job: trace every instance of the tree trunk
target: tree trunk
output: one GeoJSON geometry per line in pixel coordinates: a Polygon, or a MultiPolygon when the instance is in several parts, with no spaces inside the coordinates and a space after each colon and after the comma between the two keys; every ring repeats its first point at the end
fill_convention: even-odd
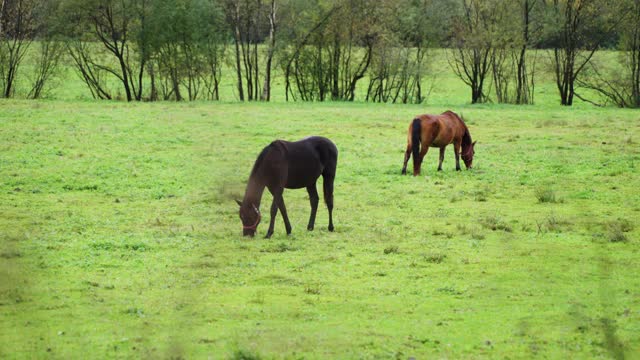
{"type": "Polygon", "coordinates": [[[240,28],[239,30],[240,15],[239,2],[236,2],[234,22],[234,42],[235,46],[236,68],[237,80],[238,92],[240,101],[244,101],[244,93],[242,81],[242,72],[240,56],[240,28]]]}
{"type": "Polygon", "coordinates": [[[272,61],[275,45],[276,18],[276,5],[275,0],[271,0],[271,5],[269,17],[270,26],[269,37],[269,45],[266,62],[265,76],[262,95],[260,100],[266,101],[270,101],[271,89],[271,71],[272,61]]]}
{"type": "Polygon", "coordinates": [[[153,61],[148,62],[148,71],[150,78],[150,86],[151,86],[149,98],[150,101],[157,101],[158,97],[158,95],[155,78],[155,74],[153,61]]]}
{"type": "Polygon", "coordinates": [[[332,87],[331,92],[332,100],[339,100],[339,71],[341,55],[340,52],[340,42],[337,33],[334,37],[333,55],[331,63],[331,67],[330,72],[331,70],[332,87]]]}
{"type": "MultiPolygon", "coordinates": [[[[120,66],[122,73],[122,82],[125,89],[126,97],[127,97],[127,101],[132,101],[133,98],[132,95],[129,83],[129,74],[128,69],[125,62],[123,52],[119,51],[116,55],[118,58],[120,65],[120,66]]],[[[125,44],[120,45],[124,48],[125,44]]]]}

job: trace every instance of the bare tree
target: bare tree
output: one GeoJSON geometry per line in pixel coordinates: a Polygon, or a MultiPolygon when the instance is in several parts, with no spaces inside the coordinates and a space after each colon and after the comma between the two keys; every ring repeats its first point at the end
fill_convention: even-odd
{"type": "Polygon", "coordinates": [[[160,97],[165,100],[195,100],[202,97],[215,100],[219,99],[219,86],[227,32],[222,9],[214,2],[206,0],[182,0],[177,7],[175,0],[155,0],[152,9],[149,13],[148,28],[149,39],[145,41],[150,55],[146,71],[150,79],[151,92],[149,96],[153,99],[160,97]]]}
{"type": "Polygon", "coordinates": [[[520,51],[514,59],[517,63],[516,80],[516,95],[515,104],[533,104],[534,100],[534,93],[535,59],[530,74],[527,65],[527,50],[532,44],[532,13],[539,0],[520,0],[522,18],[521,25],[521,38],[520,51]]]}
{"type": "Polygon", "coordinates": [[[36,99],[43,96],[52,80],[58,72],[58,69],[66,49],[57,32],[58,28],[56,13],[59,3],[54,1],[49,2],[42,2],[35,10],[35,31],[33,36],[36,41],[36,49],[32,49],[30,53],[33,60],[32,71],[30,72],[31,88],[26,98],[36,99]]]}
{"type": "Polygon", "coordinates": [[[424,101],[426,94],[423,90],[423,82],[425,75],[429,74],[429,64],[431,57],[427,56],[431,48],[440,45],[448,35],[447,30],[451,14],[455,13],[455,6],[452,0],[380,0],[379,5],[382,12],[382,25],[375,30],[380,33],[373,54],[372,65],[369,71],[369,84],[366,100],[371,101],[413,103],[420,103],[424,101]]]}
{"type": "Polygon", "coordinates": [[[553,29],[552,34],[553,49],[552,64],[557,86],[560,96],[562,105],[571,106],[576,95],[576,81],[604,40],[606,36],[615,25],[603,14],[610,14],[609,2],[593,0],[555,0],[547,3],[551,13],[549,26],[553,29]]]}
{"type": "Polygon", "coordinates": [[[127,101],[142,100],[143,88],[143,78],[146,62],[149,56],[148,50],[141,42],[147,38],[143,36],[137,36],[147,24],[146,15],[149,0],[70,0],[65,2],[61,12],[69,24],[65,32],[72,40],[68,47],[78,71],[87,84],[92,90],[92,95],[107,98],[105,89],[97,90],[96,75],[99,73],[115,77],[121,84],[127,101]],[[86,42],[87,46],[77,42],[86,42]],[[102,45],[97,48],[96,44],[102,45]]]}
{"type": "Polygon", "coordinates": [[[302,100],[316,100],[323,101],[330,97],[333,100],[353,101],[355,97],[357,84],[365,75],[371,63],[374,48],[378,34],[377,29],[371,24],[376,24],[380,21],[378,9],[370,0],[342,0],[337,2],[303,38],[290,55],[285,68],[286,88],[291,89],[291,76],[293,76],[296,89],[302,100]]]}
{"type": "Polygon", "coordinates": [[[34,70],[34,77],[31,89],[28,95],[29,98],[33,99],[37,99],[42,96],[47,83],[55,73],[64,52],[64,46],[61,42],[46,38],[39,41],[39,53],[34,70]]]}
{"type": "Polygon", "coordinates": [[[602,64],[596,60],[589,63],[585,70],[585,77],[577,80],[579,86],[593,90],[602,96],[605,102],[611,102],[620,107],[629,107],[636,108],[640,107],[640,0],[625,0],[617,13],[624,14],[619,28],[620,38],[618,61],[611,64],[610,60],[602,64]]]}
{"type": "Polygon", "coordinates": [[[223,61],[226,50],[225,42],[214,39],[209,39],[205,45],[205,54],[204,56],[206,64],[206,70],[202,75],[204,85],[207,90],[207,95],[210,100],[220,100],[219,87],[222,75],[223,61]]]}
{"type": "Polygon", "coordinates": [[[227,21],[232,31],[235,48],[235,62],[239,100],[244,100],[246,90],[246,98],[250,101],[259,99],[259,58],[258,45],[262,38],[261,26],[264,25],[259,21],[264,15],[262,0],[226,0],[225,4],[225,8],[227,15],[227,21]]]}
{"type": "Polygon", "coordinates": [[[485,102],[488,98],[484,92],[485,81],[491,70],[493,58],[495,51],[491,36],[496,21],[495,14],[495,3],[491,1],[471,0],[462,0],[462,17],[454,20],[453,46],[448,60],[451,67],[456,75],[471,88],[471,103],[485,102]]]}
{"type": "Polygon", "coordinates": [[[238,95],[240,100],[244,102],[244,97],[243,82],[241,62],[240,47],[241,38],[240,27],[241,15],[240,8],[240,0],[229,0],[226,2],[228,14],[228,20],[233,29],[233,35],[235,50],[235,66],[237,79],[238,95]]]}
{"type": "Polygon", "coordinates": [[[531,57],[528,50],[535,45],[534,40],[539,32],[540,26],[539,21],[533,22],[533,13],[539,0],[514,0],[502,2],[500,9],[500,23],[498,27],[498,33],[494,36],[496,45],[492,67],[495,91],[498,103],[532,104],[534,100],[536,53],[531,57]],[[520,14],[519,21],[513,21],[511,14],[520,14]]]}
{"type": "Polygon", "coordinates": [[[34,10],[38,3],[34,0],[21,0],[9,1],[3,0],[0,4],[0,85],[2,85],[2,96],[8,98],[12,96],[15,90],[16,79],[18,74],[18,70],[32,42],[36,25],[34,19],[34,10]]]}
{"type": "Polygon", "coordinates": [[[374,53],[373,65],[369,75],[370,80],[367,92],[366,101],[383,102],[420,103],[424,100],[422,90],[421,83],[423,72],[423,68],[427,49],[421,46],[416,48],[385,45],[387,46],[379,46],[374,53]]]}
{"type": "Polygon", "coordinates": [[[74,65],[80,76],[89,89],[93,97],[99,99],[112,99],[112,96],[105,84],[104,75],[104,71],[100,65],[95,61],[92,55],[91,43],[79,40],[68,40],[66,44],[67,51],[73,61],[74,65]]]}
{"type": "Polygon", "coordinates": [[[374,47],[377,41],[378,31],[372,24],[378,24],[378,8],[369,6],[365,0],[338,0],[328,11],[317,7],[315,19],[319,19],[310,30],[301,33],[293,39],[294,45],[284,52],[282,65],[285,75],[285,88],[287,100],[291,97],[307,101],[311,100],[322,101],[329,99],[351,101],[355,99],[357,83],[364,77],[371,63],[374,47]]]}
{"type": "Polygon", "coordinates": [[[142,58],[134,71],[132,63],[133,53],[129,43],[129,37],[131,34],[131,27],[135,12],[133,2],[129,1],[105,0],[99,0],[89,11],[88,15],[94,29],[94,33],[106,49],[115,56],[119,68],[113,68],[107,65],[101,65],[106,72],[110,73],[120,80],[124,88],[127,101],[142,99],[142,75],[144,72],[145,63],[146,59],[142,58]]]}
{"type": "MultiPolygon", "coordinates": [[[[328,88],[328,79],[326,79],[323,62],[327,60],[323,58],[324,45],[322,31],[335,12],[340,9],[340,5],[336,4],[327,11],[321,14],[318,21],[301,35],[292,39],[293,45],[288,47],[288,51],[283,51],[282,62],[282,67],[284,71],[285,81],[285,98],[288,102],[290,97],[294,100],[297,100],[296,93],[293,89],[297,88],[302,101],[315,100],[324,101],[326,92],[328,88]],[[292,84],[292,80],[296,81],[292,84]],[[318,97],[314,97],[317,93],[318,97]]],[[[291,16],[297,16],[296,13],[291,16]]]]}

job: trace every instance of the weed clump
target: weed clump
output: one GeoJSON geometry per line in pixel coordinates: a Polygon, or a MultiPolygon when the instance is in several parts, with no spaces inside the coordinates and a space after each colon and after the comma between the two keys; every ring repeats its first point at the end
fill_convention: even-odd
{"type": "Polygon", "coordinates": [[[488,187],[484,187],[484,188],[476,190],[472,193],[474,200],[478,202],[486,202],[488,199],[489,194],[490,196],[491,191],[488,187]]]}
{"type": "Polygon", "coordinates": [[[427,262],[430,263],[438,264],[442,262],[446,257],[446,255],[445,254],[437,253],[432,253],[424,255],[423,259],[427,262]]]}
{"type": "Polygon", "coordinates": [[[541,221],[536,221],[538,235],[546,232],[550,232],[561,233],[563,229],[572,227],[570,221],[561,219],[554,214],[551,214],[541,221]]]}
{"type": "Polygon", "coordinates": [[[624,232],[623,232],[618,229],[614,229],[616,230],[611,230],[608,235],[608,240],[613,243],[621,242],[625,242],[628,240],[624,232]]]}
{"type": "Polygon", "coordinates": [[[452,295],[462,295],[464,294],[464,290],[459,290],[452,286],[447,286],[436,289],[435,290],[441,293],[452,295]]]}
{"type": "Polygon", "coordinates": [[[261,252],[274,253],[281,253],[289,251],[293,251],[298,250],[294,247],[290,246],[287,244],[283,242],[282,242],[275,245],[262,249],[261,252]]]}
{"type": "Polygon", "coordinates": [[[259,355],[259,354],[251,352],[245,349],[240,349],[238,350],[237,350],[232,354],[231,359],[236,360],[259,360],[263,358],[259,355]]]}
{"type": "Polygon", "coordinates": [[[621,242],[625,242],[628,240],[625,233],[629,232],[633,230],[633,224],[629,221],[625,219],[617,219],[606,224],[607,232],[607,237],[609,241],[613,243],[621,242]]]}
{"type": "Polygon", "coordinates": [[[538,187],[535,191],[535,195],[539,203],[554,203],[558,202],[555,191],[551,188],[542,186],[544,187],[538,187]]]}
{"type": "Polygon", "coordinates": [[[513,230],[511,226],[507,224],[507,223],[497,216],[487,216],[487,217],[480,219],[480,223],[484,228],[489,229],[493,231],[501,230],[507,232],[512,232],[513,230]]]}
{"type": "Polygon", "coordinates": [[[457,224],[456,227],[458,231],[462,234],[466,235],[470,235],[472,239],[477,240],[484,240],[485,238],[485,234],[477,227],[472,227],[470,228],[463,224],[457,224]]]}
{"type": "Polygon", "coordinates": [[[385,255],[392,254],[397,254],[400,252],[398,246],[389,246],[383,250],[383,252],[385,255]]]}
{"type": "Polygon", "coordinates": [[[304,291],[306,294],[315,295],[320,295],[321,289],[321,285],[316,283],[312,284],[307,284],[304,289],[304,291]]]}

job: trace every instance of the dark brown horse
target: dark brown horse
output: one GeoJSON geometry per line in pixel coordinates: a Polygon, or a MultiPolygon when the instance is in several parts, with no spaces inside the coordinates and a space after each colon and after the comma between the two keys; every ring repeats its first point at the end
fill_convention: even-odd
{"type": "Polygon", "coordinates": [[[287,214],[283,197],[284,188],[295,189],[306,187],[309,195],[311,206],[311,213],[307,229],[313,231],[319,198],[315,183],[321,174],[323,178],[324,197],[329,213],[329,232],[334,230],[332,219],[333,199],[333,185],[336,172],[338,151],[335,145],[328,138],[314,136],[295,142],[276,140],[262,150],[255,163],[250,175],[243,201],[235,200],[240,206],[240,216],[243,226],[243,236],[254,236],[261,219],[260,210],[260,203],[265,186],[273,196],[270,223],[266,236],[268,239],[273,233],[276,214],[279,208],[284,220],[287,234],[291,234],[291,226],[287,214]]]}
{"type": "Polygon", "coordinates": [[[407,145],[402,172],[403,175],[406,174],[407,163],[413,152],[413,176],[419,175],[422,162],[430,147],[436,147],[440,149],[438,171],[442,171],[442,164],[446,146],[453,143],[456,163],[456,170],[461,170],[459,162],[459,157],[461,156],[467,169],[472,168],[475,142],[472,141],[468,128],[462,119],[456,114],[450,111],[446,111],[440,115],[421,115],[416,117],[409,126],[407,145]]]}

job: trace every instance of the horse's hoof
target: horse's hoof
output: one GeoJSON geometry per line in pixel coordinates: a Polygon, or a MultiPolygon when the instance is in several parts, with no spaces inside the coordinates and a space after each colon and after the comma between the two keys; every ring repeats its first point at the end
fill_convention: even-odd
{"type": "Polygon", "coordinates": [[[332,232],[334,231],[334,228],[331,224],[328,228],[329,231],[332,232]]]}
{"type": "Polygon", "coordinates": [[[314,227],[312,226],[308,226],[307,229],[309,231],[313,231],[314,229],[314,227]]]}
{"type": "Polygon", "coordinates": [[[265,236],[265,239],[269,239],[272,235],[272,232],[271,234],[267,233],[265,236]]]}

